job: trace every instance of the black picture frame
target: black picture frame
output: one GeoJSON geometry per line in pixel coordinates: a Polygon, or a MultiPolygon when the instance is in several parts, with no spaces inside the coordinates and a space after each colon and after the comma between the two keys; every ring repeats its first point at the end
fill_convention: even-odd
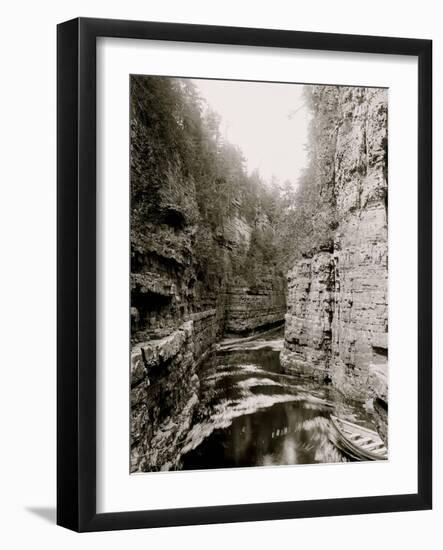
{"type": "Polygon", "coordinates": [[[432,505],[432,210],[432,44],[430,40],[334,34],[150,22],[79,18],[58,25],[57,130],[58,230],[57,351],[57,524],[76,531],[93,531],[328,516],[431,509],[432,505]],[[418,385],[418,489],[416,494],[267,503],[110,513],[96,513],[96,500],[96,242],[96,41],[98,37],[143,39],[349,52],[408,55],[418,57],[418,385]]]}

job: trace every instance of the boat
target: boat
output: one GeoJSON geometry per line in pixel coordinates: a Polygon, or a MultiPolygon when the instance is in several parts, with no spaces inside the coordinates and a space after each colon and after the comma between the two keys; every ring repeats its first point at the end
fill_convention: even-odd
{"type": "Polygon", "coordinates": [[[379,461],[388,459],[388,452],[385,444],[380,437],[377,432],[331,415],[330,417],[331,423],[334,429],[331,433],[331,440],[341,451],[354,460],[374,460],[379,461]]]}

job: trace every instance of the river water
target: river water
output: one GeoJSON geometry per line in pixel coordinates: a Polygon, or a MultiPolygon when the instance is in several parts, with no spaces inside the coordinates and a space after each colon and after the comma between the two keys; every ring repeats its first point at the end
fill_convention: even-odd
{"type": "Polygon", "coordinates": [[[279,357],[283,344],[282,334],[275,333],[259,339],[234,343],[228,349],[218,351],[203,364],[199,373],[201,382],[199,407],[194,415],[192,426],[185,442],[181,458],[181,469],[200,469],[341,462],[350,460],[330,441],[333,428],[329,419],[331,414],[367,427],[372,427],[370,416],[362,404],[345,399],[329,385],[324,385],[305,378],[285,374],[280,364],[279,357]]]}

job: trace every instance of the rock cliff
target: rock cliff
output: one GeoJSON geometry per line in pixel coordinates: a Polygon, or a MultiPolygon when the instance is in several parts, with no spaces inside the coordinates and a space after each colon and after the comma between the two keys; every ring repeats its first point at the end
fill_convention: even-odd
{"type": "Polygon", "coordinates": [[[154,471],[160,469],[173,469],[176,465],[177,451],[190,425],[194,408],[198,402],[199,379],[197,375],[197,367],[207,356],[216,337],[216,310],[210,310],[192,315],[190,320],[185,322],[167,336],[134,345],[131,354],[131,471],[154,471]]]}
{"type": "Polygon", "coordinates": [[[277,324],[283,322],[286,310],[285,281],[280,277],[276,277],[269,276],[263,278],[258,286],[252,287],[245,287],[232,285],[228,289],[227,294],[225,314],[225,332],[228,334],[249,334],[261,328],[277,324]]]}
{"type": "Polygon", "coordinates": [[[255,246],[250,237],[255,229],[257,191],[250,183],[235,149],[212,141],[203,125],[200,112],[192,91],[183,82],[165,78],[133,76],[131,80],[131,418],[131,472],[174,468],[179,447],[192,419],[199,389],[198,366],[212,351],[215,343],[226,331],[241,332],[251,331],[283,319],[285,309],[284,279],[273,270],[272,276],[247,293],[244,300],[237,295],[238,279],[247,258],[253,258],[257,271],[262,272],[262,259],[253,255],[255,246]]]}
{"type": "Polygon", "coordinates": [[[380,423],[387,408],[387,389],[376,397],[369,380],[373,367],[386,378],[388,353],[388,308],[387,145],[387,91],[381,89],[316,86],[313,93],[313,133],[318,145],[311,161],[311,172],[321,194],[327,194],[335,222],[331,224],[330,238],[315,247],[296,262],[288,274],[288,309],[286,317],[285,346],[281,359],[286,369],[307,372],[330,381],[346,395],[362,401],[374,396],[380,411],[380,423]]]}

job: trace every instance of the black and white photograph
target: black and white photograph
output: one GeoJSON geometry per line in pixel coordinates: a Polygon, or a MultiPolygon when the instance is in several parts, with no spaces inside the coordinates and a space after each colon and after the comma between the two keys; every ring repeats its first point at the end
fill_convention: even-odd
{"type": "Polygon", "coordinates": [[[130,342],[130,473],[322,464],[388,460],[388,88],[300,83],[222,80],[131,74],[130,79],[130,342]]]}
{"type": "Polygon", "coordinates": [[[161,2],[82,0],[59,2],[5,2],[2,33],[2,179],[2,364],[1,547],[10,550],[35,548],[74,550],[120,549],[267,550],[278,544],[307,549],[343,550],[344,542],[361,550],[438,549],[443,521],[443,486],[438,477],[443,447],[443,337],[443,184],[443,134],[441,98],[443,91],[443,33],[440,4],[427,0],[402,9],[384,0],[373,0],[359,10],[351,0],[292,2],[165,0],[161,2]]]}

